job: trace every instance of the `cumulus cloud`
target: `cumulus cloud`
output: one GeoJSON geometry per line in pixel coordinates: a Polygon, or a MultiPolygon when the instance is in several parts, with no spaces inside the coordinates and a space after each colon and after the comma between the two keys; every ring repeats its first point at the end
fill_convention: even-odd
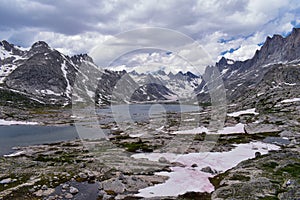
{"type": "MultiPolygon", "coordinates": [[[[44,40],[52,46],[68,54],[73,54],[89,52],[100,43],[117,35],[122,32],[143,27],[160,27],[177,31],[187,35],[200,44],[215,62],[219,59],[222,53],[234,49],[238,50],[224,54],[226,57],[238,60],[242,60],[252,57],[256,49],[260,48],[258,44],[262,43],[268,35],[279,34],[287,35],[295,25],[299,25],[300,7],[298,0],[226,0],[222,1],[214,0],[195,0],[187,1],[183,0],[129,1],[123,0],[117,1],[111,0],[103,1],[85,0],[87,1],[55,0],[2,0],[0,10],[0,28],[1,36],[13,43],[27,47],[37,40],[44,40]]],[[[162,37],[163,32],[150,37],[156,39],[155,44],[165,44],[175,42],[172,37],[162,37]]],[[[193,51],[183,51],[180,53],[193,57],[193,51]]],[[[133,34],[131,42],[134,37],[140,38],[133,34]]]]}
{"type": "MultiPolygon", "coordinates": [[[[141,67],[145,67],[147,69],[156,69],[162,67],[167,68],[171,67],[175,70],[168,69],[168,71],[177,72],[181,70],[186,72],[190,69],[198,74],[202,72],[207,65],[212,65],[213,63],[211,58],[198,42],[184,34],[170,29],[154,28],[141,28],[126,32],[125,32],[115,36],[91,50],[90,54],[99,65],[103,67],[110,67],[112,62],[114,62],[117,58],[119,61],[124,61],[129,68],[135,67],[135,71],[142,71],[141,67]],[[118,59],[126,54],[132,55],[133,53],[138,54],[129,59],[127,55],[124,57],[128,59],[127,63],[125,59],[118,59]],[[152,49],[151,54],[140,53],[148,49],[152,49]],[[162,51],[166,53],[155,53],[155,51],[159,52],[162,51]],[[133,65],[139,65],[138,68],[133,65]],[[173,52],[168,54],[165,52],[173,52]]],[[[124,62],[120,64],[123,66],[124,62]]]]}
{"type": "Polygon", "coordinates": [[[204,64],[203,67],[199,68],[193,65],[187,60],[184,59],[178,55],[170,52],[160,51],[152,49],[145,50],[136,52],[132,52],[122,56],[117,59],[109,66],[106,68],[117,70],[119,71],[124,70],[131,72],[131,71],[135,71],[139,73],[148,73],[157,71],[162,70],[167,73],[171,72],[175,74],[182,70],[183,72],[190,71],[196,74],[202,74],[204,70],[204,64]]]}

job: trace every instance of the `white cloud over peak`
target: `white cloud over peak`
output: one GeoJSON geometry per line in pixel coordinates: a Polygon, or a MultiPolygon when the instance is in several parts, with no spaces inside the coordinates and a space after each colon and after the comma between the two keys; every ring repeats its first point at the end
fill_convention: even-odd
{"type": "MultiPolygon", "coordinates": [[[[214,0],[194,0],[188,1],[182,0],[128,1],[124,0],[116,1],[112,0],[100,1],[88,0],[84,1],[22,0],[2,0],[0,10],[0,31],[2,38],[21,46],[27,47],[37,40],[43,40],[49,43],[53,48],[57,48],[68,54],[75,54],[88,52],[100,43],[125,31],[145,27],[160,27],[177,31],[187,35],[202,45],[215,62],[220,58],[222,52],[229,51],[223,55],[236,60],[251,58],[255,52],[268,35],[289,33],[294,26],[300,27],[300,5],[298,0],[226,0],[222,1],[214,0]],[[236,49],[234,52],[229,49],[236,49]]],[[[166,44],[172,40],[165,41],[166,39],[157,34],[157,44],[166,44]]]]}

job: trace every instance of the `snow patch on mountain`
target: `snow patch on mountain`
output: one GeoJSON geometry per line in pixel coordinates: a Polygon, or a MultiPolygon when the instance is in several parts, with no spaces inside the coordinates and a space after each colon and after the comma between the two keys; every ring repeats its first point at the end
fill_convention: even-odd
{"type": "Polygon", "coordinates": [[[241,115],[248,114],[258,115],[260,113],[255,112],[255,108],[253,108],[251,109],[243,110],[231,113],[228,113],[227,116],[233,117],[237,117],[241,115]]]}
{"type": "Polygon", "coordinates": [[[67,83],[66,92],[67,97],[69,98],[71,97],[72,87],[67,76],[68,72],[67,71],[67,66],[65,62],[65,60],[62,64],[61,69],[63,73],[65,79],[67,83]]]}
{"type": "Polygon", "coordinates": [[[203,82],[202,78],[195,75],[189,72],[184,74],[180,72],[176,74],[175,75],[171,73],[167,74],[163,71],[157,71],[159,72],[148,74],[139,74],[135,72],[134,73],[130,73],[130,75],[134,81],[136,81],[139,85],[143,85],[151,83],[155,83],[167,87],[171,92],[175,94],[176,95],[169,95],[168,99],[186,99],[197,96],[195,91],[198,86],[203,82]]]}
{"type": "Polygon", "coordinates": [[[300,98],[294,98],[290,99],[286,99],[281,101],[281,103],[289,103],[296,102],[300,101],[300,98]]]}

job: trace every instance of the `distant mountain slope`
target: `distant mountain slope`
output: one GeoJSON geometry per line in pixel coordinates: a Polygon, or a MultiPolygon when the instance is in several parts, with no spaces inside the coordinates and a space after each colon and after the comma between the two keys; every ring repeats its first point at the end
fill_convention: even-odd
{"type": "MultiPolygon", "coordinates": [[[[282,90],[287,91],[299,86],[300,54],[300,29],[294,28],[290,35],[285,38],[279,35],[275,35],[267,38],[263,46],[255,54],[252,58],[245,61],[235,61],[224,58],[224,57],[214,66],[207,67],[203,76],[210,77],[213,68],[217,68],[219,70],[225,86],[228,102],[236,102],[241,103],[246,106],[250,102],[254,103],[258,101],[257,96],[263,98],[265,93],[275,92],[274,88],[282,88],[282,90]]],[[[202,101],[209,101],[209,93],[204,84],[198,90],[198,98],[202,101]]],[[[285,95],[287,96],[291,96],[286,93],[278,93],[283,99],[285,95]]],[[[298,90],[293,96],[299,95],[298,90]]]]}
{"type": "Polygon", "coordinates": [[[135,72],[133,72],[129,73],[132,78],[139,84],[141,85],[150,84],[156,84],[164,86],[170,90],[171,91],[164,94],[168,96],[172,99],[188,100],[192,98],[195,98],[196,94],[196,90],[195,90],[203,81],[201,77],[197,76],[190,72],[185,73],[179,72],[177,74],[173,74],[171,71],[168,75],[163,71],[157,71],[157,72],[150,74],[139,74],[135,72]]]}
{"type": "MultiPolygon", "coordinates": [[[[176,74],[171,73],[167,74],[163,71],[158,71],[151,74],[139,74],[135,72],[128,73],[124,71],[120,72],[100,69],[87,54],[82,54],[69,57],[50,47],[44,42],[40,41],[35,43],[28,49],[18,47],[5,41],[0,42],[0,89],[3,95],[0,99],[1,105],[5,104],[20,103],[24,105],[27,100],[30,104],[69,105],[71,101],[80,102],[94,101],[99,104],[160,101],[181,101],[194,102],[198,99],[199,103],[210,103],[210,94],[207,81],[213,83],[211,77],[222,78],[225,87],[228,103],[238,103],[242,106],[262,105],[262,102],[270,102],[266,98],[274,100],[290,97],[299,97],[300,74],[299,76],[300,62],[300,29],[293,29],[290,35],[285,38],[279,35],[267,38],[263,46],[255,54],[252,58],[245,61],[235,61],[223,58],[214,66],[208,66],[201,77],[188,72],[184,73],[180,72],[176,74]],[[216,77],[216,69],[221,73],[216,77]],[[17,98],[7,98],[15,94],[17,98]]],[[[220,89],[221,85],[214,84],[214,89],[220,89]]]]}
{"type": "Polygon", "coordinates": [[[91,58],[86,55],[79,55],[72,57],[66,56],[56,50],[51,48],[44,42],[37,42],[32,45],[30,49],[24,50],[14,46],[3,40],[0,45],[2,55],[1,58],[1,63],[0,74],[2,87],[8,88],[12,91],[16,91],[25,93],[34,97],[46,104],[54,104],[65,105],[70,103],[72,95],[72,89],[77,73],[79,73],[79,60],[87,62],[92,66],[94,65],[91,58]]]}
{"type": "MultiPolygon", "coordinates": [[[[45,42],[41,41],[35,43],[28,49],[22,49],[3,40],[0,44],[0,59],[1,63],[0,70],[0,86],[3,90],[7,90],[12,94],[21,94],[30,101],[34,101],[39,104],[66,105],[70,104],[72,100],[78,102],[94,101],[99,104],[120,103],[152,101],[175,101],[180,97],[189,95],[202,79],[190,73],[185,74],[179,73],[175,75],[157,74],[153,76],[149,75],[128,74],[126,71],[118,72],[107,70],[103,70],[94,64],[92,58],[85,54],[77,55],[69,57],[50,47],[45,42]],[[140,81],[146,77],[145,81],[140,81]],[[166,78],[169,80],[162,80],[166,78]]],[[[6,101],[2,100],[2,104],[6,101]]]]}

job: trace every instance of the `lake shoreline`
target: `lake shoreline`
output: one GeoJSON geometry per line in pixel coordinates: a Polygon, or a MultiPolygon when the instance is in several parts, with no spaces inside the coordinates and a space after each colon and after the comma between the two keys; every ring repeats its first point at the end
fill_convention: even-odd
{"type": "MultiPolygon", "coordinates": [[[[144,195],[157,196],[161,199],[180,199],[190,196],[192,200],[195,197],[210,199],[224,196],[228,190],[239,188],[238,184],[243,185],[249,185],[252,181],[260,182],[255,173],[261,173],[266,188],[270,187],[275,188],[278,194],[285,196],[299,186],[296,178],[292,171],[286,171],[285,164],[292,155],[295,159],[290,167],[294,170],[298,170],[299,146],[297,135],[287,132],[288,128],[271,123],[266,123],[266,116],[253,109],[240,110],[235,112],[234,107],[226,117],[225,128],[218,130],[209,130],[210,106],[200,110],[189,110],[179,113],[168,104],[170,112],[163,112],[162,106],[147,105],[139,105],[130,109],[131,114],[122,116],[128,105],[121,107],[115,107],[121,117],[115,118],[113,109],[104,109],[100,116],[90,118],[72,113],[73,126],[66,126],[73,129],[69,132],[76,132],[81,139],[34,145],[14,148],[14,153],[0,158],[0,168],[4,170],[0,178],[6,184],[0,185],[0,197],[13,194],[17,198],[25,194],[30,198],[65,198],[70,196],[77,197],[87,194],[87,191],[93,191],[93,195],[103,198],[114,199],[124,199],[128,198],[137,199],[144,195]],[[188,158],[189,162],[184,158],[194,155],[200,155],[204,152],[208,155],[224,155],[242,145],[247,146],[246,154],[251,152],[251,156],[237,162],[233,166],[229,164],[234,157],[220,163],[229,165],[228,169],[217,169],[215,164],[202,166],[198,161],[188,158]],[[184,190],[175,195],[166,196],[151,190],[166,184],[171,184],[167,188],[176,188],[173,182],[182,181],[193,181],[193,178],[182,178],[176,181],[177,171],[182,175],[191,173],[200,178],[205,176],[208,184],[204,189],[184,190]],[[89,130],[108,130],[106,137],[98,139],[84,138],[89,130]],[[293,181],[292,187],[286,187],[283,183],[289,180],[293,181]],[[269,168],[264,165],[268,159],[273,162],[269,165],[276,168],[269,168]],[[267,149],[271,145],[279,145],[282,149],[267,149]],[[182,155],[175,159],[170,158],[163,153],[170,155],[182,155]],[[254,173],[244,174],[243,169],[248,169],[254,173]],[[287,172],[290,178],[282,176],[282,172],[287,172]],[[157,155],[154,159],[145,159],[152,155],[157,155]],[[88,183],[92,183],[91,188],[86,187],[88,183]],[[24,184],[22,189],[15,186],[24,184]],[[144,159],[134,157],[144,155],[144,159]],[[264,145],[257,146],[258,142],[264,145]],[[79,129],[84,126],[84,131],[79,129]],[[276,176],[271,176],[274,172],[276,176]]],[[[272,196],[275,192],[270,190],[257,191],[254,187],[252,196],[272,196]]],[[[22,129],[24,125],[3,126],[6,127],[18,127],[22,129]]],[[[27,127],[35,129],[36,125],[28,125],[27,127]]],[[[241,195],[245,192],[241,190],[236,195],[241,195]]],[[[48,129],[54,126],[40,126],[48,129]]],[[[56,129],[63,128],[65,126],[57,126],[56,129]]],[[[67,116],[65,111],[63,116],[67,116]]]]}

